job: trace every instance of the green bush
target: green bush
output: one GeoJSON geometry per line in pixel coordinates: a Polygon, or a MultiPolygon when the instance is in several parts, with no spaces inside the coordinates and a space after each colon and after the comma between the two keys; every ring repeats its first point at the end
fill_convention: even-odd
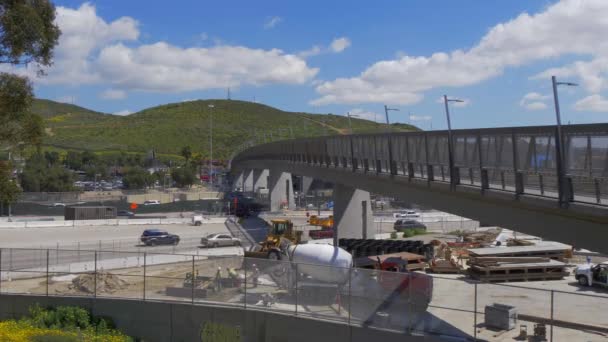
{"type": "Polygon", "coordinates": [[[396,239],[397,237],[397,232],[393,232],[390,234],[390,238],[392,239],[396,239]]]}
{"type": "MultiPolygon", "coordinates": [[[[90,315],[88,311],[80,307],[68,306],[61,306],[54,308],[47,309],[37,305],[30,308],[30,317],[23,319],[35,327],[41,328],[58,329],[70,331],[84,331],[88,330],[93,331],[97,334],[102,335],[115,333],[115,326],[111,318],[105,317],[95,317],[90,315]]],[[[53,341],[52,339],[47,341],[53,341]]]]}

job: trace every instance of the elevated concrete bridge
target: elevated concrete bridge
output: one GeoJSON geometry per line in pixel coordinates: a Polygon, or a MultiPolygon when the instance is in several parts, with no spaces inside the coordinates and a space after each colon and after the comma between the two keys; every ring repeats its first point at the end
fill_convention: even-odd
{"type": "Polygon", "coordinates": [[[293,205],[291,174],[302,175],[335,183],[335,213],[339,237],[364,237],[372,232],[369,210],[369,192],[387,195],[477,220],[608,254],[608,124],[563,125],[561,138],[555,126],[547,126],[452,130],[451,140],[447,131],[414,132],[336,136],[281,141],[252,147],[239,153],[232,161],[232,170],[246,190],[269,187],[272,209],[276,210],[282,205],[293,205]],[[353,226],[362,227],[362,231],[352,231],[353,226]]]}

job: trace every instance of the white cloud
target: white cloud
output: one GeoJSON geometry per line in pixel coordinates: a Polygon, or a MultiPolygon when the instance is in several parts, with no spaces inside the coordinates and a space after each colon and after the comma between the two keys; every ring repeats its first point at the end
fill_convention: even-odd
{"type": "Polygon", "coordinates": [[[409,118],[412,121],[428,121],[432,120],[432,116],[424,115],[426,116],[410,115],[409,118]]]}
{"type": "Polygon", "coordinates": [[[128,96],[124,90],[112,89],[108,89],[104,91],[100,94],[100,98],[104,99],[113,100],[124,99],[128,96]]]}
{"type": "MultiPolygon", "coordinates": [[[[309,67],[304,59],[277,49],[266,50],[220,44],[216,46],[206,48],[196,47],[177,47],[161,41],[151,44],[140,44],[135,42],[139,36],[138,22],[134,18],[124,17],[108,23],[98,16],[93,5],[86,3],[76,9],[57,7],[57,22],[63,33],[56,49],[54,65],[48,69],[48,76],[34,79],[39,84],[63,84],[70,85],[95,84],[109,84],[112,88],[159,92],[170,92],[193,91],[250,85],[281,84],[302,84],[312,80],[318,72],[318,68],[309,67]]],[[[16,68],[17,72],[35,77],[34,69],[16,68]]]]}
{"type": "Polygon", "coordinates": [[[323,51],[322,47],[316,45],[311,48],[310,49],[299,52],[297,55],[302,58],[305,58],[318,55],[322,53],[323,51]]]}
{"type": "Polygon", "coordinates": [[[58,102],[72,104],[76,103],[76,97],[72,95],[66,95],[56,98],[55,101],[58,102]]]}
{"type": "Polygon", "coordinates": [[[594,94],[586,97],[576,102],[574,106],[575,110],[580,111],[603,112],[608,112],[608,100],[598,94],[594,94]]]}
{"type": "Polygon", "coordinates": [[[351,45],[350,40],[346,37],[342,37],[333,40],[330,45],[326,47],[318,45],[314,45],[314,46],[307,50],[302,51],[296,54],[300,57],[303,58],[329,53],[340,53],[342,52],[351,45]]]}
{"type": "Polygon", "coordinates": [[[524,105],[525,108],[529,110],[543,110],[547,108],[547,104],[546,104],[542,102],[529,102],[524,105]]]}
{"type": "Polygon", "coordinates": [[[132,48],[119,44],[106,47],[101,51],[97,63],[99,71],[107,81],[124,88],[148,91],[171,92],[189,91],[218,88],[237,87],[244,84],[259,85],[275,83],[292,84],[302,84],[312,79],[318,72],[318,68],[309,68],[304,60],[296,56],[287,54],[277,49],[268,50],[254,49],[237,46],[218,46],[210,48],[179,48],[160,41],[159,43],[132,48]]]}
{"type": "MultiPolygon", "coordinates": [[[[376,62],[357,76],[346,78],[341,78],[321,84],[315,88],[320,97],[310,103],[318,105],[337,103],[364,103],[369,102],[382,103],[409,104],[417,102],[423,98],[422,93],[430,89],[441,87],[455,87],[472,85],[502,74],[505,68],[519,66],[540,60],[558,57],[566,54],[587,55],[601,59],[602,70],[608,70],[608,58],[603,58],[608,52],[608,42],[605,38],[605,34],[608,30],[608,0],[563,0],[545,8],[542,12],[532,15],[524,13],[509,21],[495,25],[475,46],[467,50],[456,50],[449,52],[438,52],[428,56],[412,56],[406,55],[400,58],[376,62]]],[[[598,77],[598,71],[590,67],[589,75],[598,77]]],[[[593,83],[592,77],[587,82],[593,83]]]]}
{"type": "Polygon", "coordinates": [[[339,53],[343,51],[351,45],[351,41],[346,37],[342,37],[334,39],[330,45],[330,49],[335,53],[339,53]]]}
{"type": "Polygon", "coordinates": [[[271,29],[283,21],[283,18],[282,18],[278,16],[272,16],[274,17],[269,17],[264,24],[264,29],[271,29]]]}
{"type": "Polygon", "coordinates": [[[552,97],[549,95],[543,95],[539,93],[535,92],[526,93],[522,98],[518,104],[528,110],[543,110],[548,107],[546,101],[552,97]]]}
{"type": "Polygon", "coordinates": [[[374,112],[370,111],[367,111],[360,108],[356,108],[352,109],[348,112],[352,117],[366,120],[375,121],[378,119],[378,114],[374,112]]]}
{"type": "Polygon", "coordinates": [[[124,116],[132,114],[133,112],[129,110],[123,110],[113,113],[115,115],[124,116]]]}

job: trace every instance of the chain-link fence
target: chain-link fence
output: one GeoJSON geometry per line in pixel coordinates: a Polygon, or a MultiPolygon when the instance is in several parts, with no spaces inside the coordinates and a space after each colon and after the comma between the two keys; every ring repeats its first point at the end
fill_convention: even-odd
{"type": "Polygon", "coordinates": [[[276,260],[245,258],[241,256],[221,256],[172,253],[138,252],[47,249],[0,249],[0,294],[33,294],[51,296],[70,296],[124,298],[146,301],[168,301],[232,306],[246,309],[265,310],[309,318],[336,321],[355,326],[390,330],[400,332],[448,336],[465,340],[512,340],[526,329],[528,335],[545,332],[548,341],[598,341],[604,339],[608,330],[608,322],[604,309],[608,303],[608,295],[589,291],[567,292],[507,284],[480,283],[464,279],[435,276],[417,272],[402,273],[356,268],[341,268],[276,260]],[[490,317],[497,309],[508,308],[500,317],[490,317]]]}

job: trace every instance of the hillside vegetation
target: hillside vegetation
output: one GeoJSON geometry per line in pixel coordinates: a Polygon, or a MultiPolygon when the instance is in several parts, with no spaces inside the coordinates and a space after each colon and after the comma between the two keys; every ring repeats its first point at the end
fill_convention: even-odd
{"type": "MultiPolygon", "coordinates": [[[[191,146],[192,150],[206,156],[209,146],[210,121],[212,117],[214,158],[227,158],[244,143],[260,143],[285,139],[326,135],[349,134],[349,123],[347,117],[328,114],[324,115],[283,111],[263,104],[233,100],[204,100],[176,103],[149,108],[127,116],[118,116],[100,113],[70,104],[62,104],[47,100],[37,100],[31,110],[44,116],[46,127],[45,145],[61,149],[89,150],[101,152],[106,151],[144,152],[154,149],[157,153],[178,155],[183,146],[191,146]]],[[[364,133],[384,131],[386,126],[371,121],[352,118],[352,125],[355,133],[364,133]]],[[[391,126],[393,131],[418,129],[408,125],[391,126]]]]}

